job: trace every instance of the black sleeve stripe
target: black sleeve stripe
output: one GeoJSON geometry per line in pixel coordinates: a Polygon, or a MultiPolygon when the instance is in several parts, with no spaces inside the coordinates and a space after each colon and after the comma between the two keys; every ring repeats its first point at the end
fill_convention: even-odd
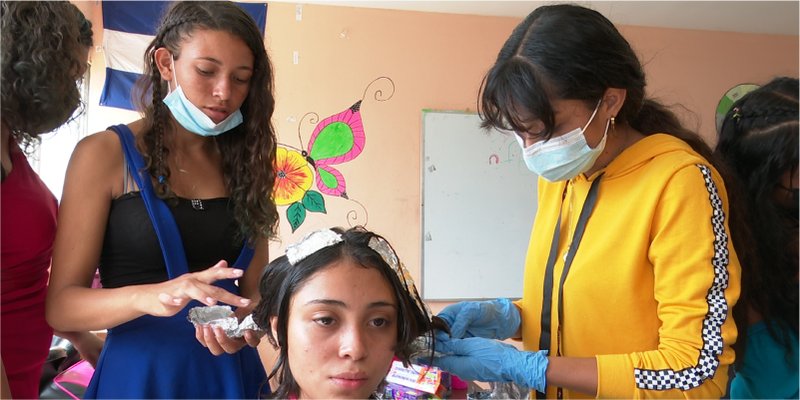
{"type": "Polygon", "coordinates": [[[699,353],[699,357],[695,365],[678,371],[670,369],[657,370],[635,369],[634,375],[637,388],[649,390],[662,390],[679,389],[685,391],[700,386],[705,380],[713,377],[719,365],[719,357],[723,351],[724,345],[721,331],[728,314],[728,305],[724,296],[725,290],[728,286],[729,277],[727,267],[729,263],[728,238],[724,223],[725,215],[720,197],[715,183],[712,178],[711,171],[706,165],[697,165],[703,175],[710,202],[713,212],[711,220],[712,228],[715,235],[714,244],[714,254],[711,262],[714,272],[713,283],[709,289],[706,298],[708,306],[708,311],[704,319],[702,332],[703,346],[699,353]]]}

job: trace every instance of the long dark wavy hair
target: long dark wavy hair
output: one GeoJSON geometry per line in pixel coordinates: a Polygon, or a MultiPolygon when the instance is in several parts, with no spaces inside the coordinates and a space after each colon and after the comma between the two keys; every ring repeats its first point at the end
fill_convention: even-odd
{"type": "MultiPolygon", "coordinates": [[[[786,348],[787,356],[791,357],[789,350],[795,343],[798,332],[798,235],[798,206],[796,197],[787,204],[775,201],[776,191],[783,197],[787,188],[781,188],[781,177],[787,172],[797,171],[800,134],[798,127],[798,78],[778,78],[746,95],[733,104],[720,127],[719,138],[715,153],[728,163],[742,185],[741,197],[737,198],[748,212],[739,216],[752,231],[753,240],[736,247],[742,262],[741,296],[733,311],[739,334],[735,347],[737,354],[745,355],[749,308],[761,315],[766,323],[769,334],[786,348]]],[[[737,357],[737,364],[743,361],[745,357],[737,357]]]]}
{"type": "Polygon", "coordinates": [[[267,337],[271,344],[279,349],[279,356],[269,376],[270,380],[277,375],[279,386],[273,394],[275,398],[287,398],[301,394],[299,388],[288,364],[288,354],[287,341],[290,304],[293,296],[312,276],[336,262],[345,259],[350,259],[362,267],[377,269],[390,284],[398,304],[397,339],[395,354],[404,362],[408,362],[414,350],[411,344],[417,337],[432,331],[430,316],[425,308],[417,305],[422,303],[418,293],[410,293],[397,274],[378,253],[369,246],[370,239],[381,236],[358,226],[345,231],[340,228],[331,229],[342,235],[343,242],[320,249],[292,266],[285,255],[274,260],[266,267],[260,282],[260,291],[261,299],[254,311],[254,321],[266,331],[267,337]],[[270,325],[271,317],[277,317],[275,326],[270,325]],[[275,329],[277,336],[273,335],[271,327],[275,329]]]}
{"type": "Polygon", "coordinates": [[[0,38],[2,74],[0,106],[3,120],[7,125],[16,141],[25,149],[37,141],[39,134],[50,132],[77,115],[74,111],[82,106],[80,92],[76,81],[81,77],[76,75],[86,67],[85,50],[93,44],[91,24],[76,6],[66,1],[1,1],[0,6],[0,29],[2,37],[0,38]]]}
{"type": "Polygon", "coordinates": [[[548,139],[553,135],[554,122],[553,99],[583,100],[589,108],[594,108],[608,88],[622,88],[627,92],[625,101],[615,119],[617,125],[626,124],[645,135],[665,133],[675,136],[686,142],[697,152],[718,167],[720,163],[714,161],[710,147],[694,132],[684,127],[676,115],[668,108],[657,101],[645,97],[645,74],[640,61],[628,42],[607,18],[596,11],[577,5],[562,4],[538,7],[516,27],[501,49],[494,65],[484,77],[479,96],[479,110],[484,128],[497,128],[505,131],[526,132],[532,121],[520,119],[519,110],[527,111],[532,118],[541,120],[545,127],[543,139],[548,139]]]}
{"type": "Polygon", "coordinates": [[[173,199],[175,195],[170,186],[170,169],[167,162],[169,150],[165,136],[173,134],[170,113],[163,100],[168,91],[167,83],[162,79],[156,64],[155,51],[160,48],[166,48],[176,60],[180,58],[182,42],[198,28],[227,32],[241,39],[250,49],[254,57],[254,65],[248,94],[240,109],[244,119],[243,123],[225,134],[214,137],[222,158],[222,166],[225,182],[234,211],[234,215],[243,236],[252,240],[259,238],[273,238],[277,229],[278,219],[277,209],[272,199],[272,191],[275,179],[274,165],[277,140],[271,119],[275,108],[273,69],[266,52],[261,34],[252,18],[237,5],[227,1],[211,2],[188,1],[176,3],[170,7],[163,17],[155,37],[144,53],[144,74],[137,83],[134,95],[146,123],[143,138],[144,156],[150,175],[154,178],[157,195],[162,198],[173,199]]]}

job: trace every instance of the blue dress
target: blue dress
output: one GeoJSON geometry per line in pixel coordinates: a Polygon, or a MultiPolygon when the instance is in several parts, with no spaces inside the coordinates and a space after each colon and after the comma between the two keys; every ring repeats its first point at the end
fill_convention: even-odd
{"type": "MultiPolygon", "coordinates": [[[[259,398],[270,394],[266,374],[256,349],[247,346],[235,354],[213,355],[196,340],[194,327],[187,318],[189,308],[202,304],[194,301],[173,317],[143,316],[110,329],[94,374],[84,398],[259,398]]],[[[110,128],[120,137],[128,164],[141,190],[141,194],[154,225],[165,258],[169,279],[188,272],[186,259],[174,219],[165,203],[156,197],[146,172],[142,174],[144,163],[134,144],[134,137],[126,125],[118,125],[110,128]]],[[[242,253],[234,264],[236,268],[246,269],[253,254],[252,248],[245,246],[242,253]]],[[[234,293],[240,293],[233,280],[223,280],[214,284],[234,293]]]]}

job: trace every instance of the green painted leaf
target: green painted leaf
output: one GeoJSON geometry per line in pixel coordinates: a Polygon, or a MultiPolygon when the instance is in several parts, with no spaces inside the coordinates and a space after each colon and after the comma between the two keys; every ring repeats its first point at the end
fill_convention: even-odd
{"type": "Polygon", "coordinates": [[[307,211],[312,212],[317,212],[326,213],[325,202],[322,194],[316,191],[310,190],[306,192],[302,202],[307,211]]]}
{"type": "Polygon", "coordinates": [[[294,233],[298,227],[302,225],[305,220],[306,216],[306,209],[301,202],[296,202],[287,208],[286,215],[289,222],[292,228],[292,232],[294,233]]]}

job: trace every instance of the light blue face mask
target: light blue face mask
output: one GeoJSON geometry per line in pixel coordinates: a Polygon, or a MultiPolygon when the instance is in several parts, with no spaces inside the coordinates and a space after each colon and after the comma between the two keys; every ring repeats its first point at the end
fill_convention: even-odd
{"type": "Polygon", "coordinates": [[[523,150],[523,157],[529,170],[551,182],[568,180],[588,170],[594,163],[603,150],[606,142],[608,126],[607,122],[603,137],[597,147],[593,148],[589,147],[584,134],[585,130],[591,122],[596,114],[600,104],[599,102],[589,120],[583,128],[577,128],[563,135],[544,141],[537,142],[527,147],[518,135],[514,135],[523,150]]]}
{"type": "Polygon", "coordinates": [[[178,123],[187,130],[198,135],[205,136],[215,136],[228,131],[240,125],[243,121],[243,117],[239,109],[217,124],[190,101],[186,97],[182,89],[177,80],[177,75],[173,60],[173,70],[175,73],[176,89],[170,92],[163,100],[164,104],[168,107],[173,116],[178,123]]]}

